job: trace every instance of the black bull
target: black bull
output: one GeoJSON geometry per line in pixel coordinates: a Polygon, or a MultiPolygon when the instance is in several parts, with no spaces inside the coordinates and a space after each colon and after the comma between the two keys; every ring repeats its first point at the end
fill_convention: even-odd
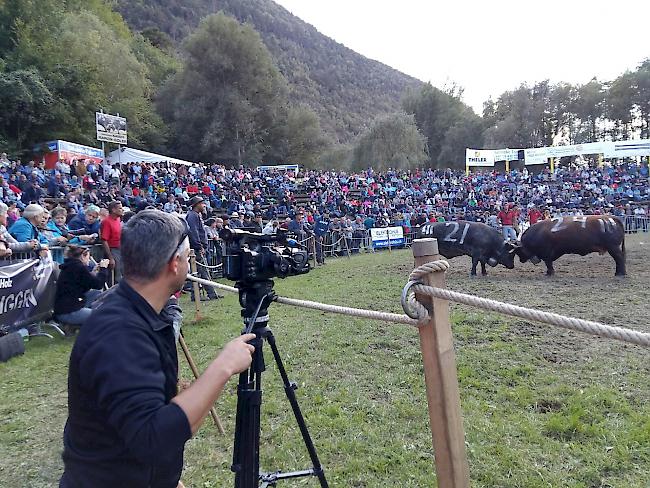
{"type": "Polygon", "coordinates": [[[624,225],[618,218],[610,216],[595,216],[574,216],[560,217],[539,222],[533,225],[524,232],[521,238],[521,243],[516,252],[522,262],[529,260],[533,262],[541,260],[545,262],[548,276],[554,274],[553,262],[564,254],[577,254],[583,256],[593,252],[603,253],[608,252],[616,262],[616,276],[622,276],[626,275],[625,262],[625,236],[624,225]]]}
{"type": "Polygon", "coordinates": [[[463,221],[428,223],[421,227],[418,237],[425,238],[436,238],[438,242],[439,253],[447,258],[451,258],[463,255],[469,255],[472,259],[471,275],[476,275],[477,265],[480,261],[483,276],[487,274],[485,265],[495,266],[500,263],[509,269],[514,269],[514,244],[504,241],[501,233],[495,229],[482,223],[463,221]]]}

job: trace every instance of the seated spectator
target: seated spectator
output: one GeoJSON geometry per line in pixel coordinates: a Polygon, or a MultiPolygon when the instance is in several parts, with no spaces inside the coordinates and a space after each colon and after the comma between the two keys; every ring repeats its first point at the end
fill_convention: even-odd
{"type": "Polygon", "coordinates": [[[51,212],[51,218],[48,224],[48,229],[54,233],[62,236],[66,238],[70,244],[82,245],[93,244],[98,235],[73,234],[66,223],[66,219],[67,213],[65,209],[61,207],[56,207],[51,212]]]}
{"type": "Polygon", "coordinates": [[[66,244],[68,240],[61,232],[56,226],[51,217],[50,212],[46,210],[44,214],[44,218],[38,228],[48,241],[49,247],[62,246],[66,244]]]}
{"type": "Polygon", "coordinates": [[[99,296],[108,276],[108,260],[104,259],[97,265],[92,273],[88,269],[90,261],[90,249],[75,245],[67,247],[65,260],[59,267],[60,273],[56,286],[54,309],[55,318],[63,323],[73,325],[82,325],[92,312],[91,305],[99,296]]]}
{"type": "Polygon", "coordinates": [[[9,233],[7,229],[8,207],[4,203],[0,202],[0,239],[5,242],[7,246],[12,252],[11,254],[5,253],[4,258],[14,253],[23,252],[29,252],[37,249],[39,245],[38,241],[35,239],[24,242],[19,242],[9,233]]]}
{"type": "Polygon", "coordinates": [[[10,234],[19,242],[27,242],[35,239],[43,246],[48,246],[48,239],[38,230],[43,221],[45,213],[45,209],[41,206],[37,204],[28,204],[23,212],[23,216],[14,223],[9,230],[10,234]]]}
{"type": "Polygon", "coordinates": [[[276,234],[279,228],[279,221],[276,219],[271,219],[265,226],[262,231],[263,235],[269,235],[276,234]]]}
{"type": "Polygon", "coordinates": [[[80,213],[69,222],[69,229],[72,234],[92,235],[93,234],[99,235],[100,223],[99,217],[100,215],[100,209],[95,205],[89,205],[84,213],[80,213]]]}

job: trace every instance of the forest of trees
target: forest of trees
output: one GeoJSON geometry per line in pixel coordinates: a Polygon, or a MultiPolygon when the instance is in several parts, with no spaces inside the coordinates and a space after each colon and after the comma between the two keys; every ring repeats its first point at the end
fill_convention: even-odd
{"type": "Polygon", "coordinates": [[[582,86],[544,80],[531,86],[523,85],[486,102],[480,117],[462,101],[462,89],[456,86],[442,90],[359,55],[323,35],[270,0],[252,3],[241,0],[128,0],[2,0],[0,8],[0,64],[0,150],[19,156],[29,156],[36,143],[59,138],[95,146],[94,112],[100,109],[128,117],[130,146],[200,161],[221,161],[230,164],[296,162],[309,166],[348,168],[373,167],[462,167],[465,147],[518,148],[650,136],[650,58],[611,81],[592,80],[582,86]]]}

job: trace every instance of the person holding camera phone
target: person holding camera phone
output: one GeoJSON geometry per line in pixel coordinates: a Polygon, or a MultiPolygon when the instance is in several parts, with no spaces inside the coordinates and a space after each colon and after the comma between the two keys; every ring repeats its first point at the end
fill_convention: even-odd
{"type": "Polygon", "coordinates": [[[89,248],[73,245],[69,245],[66,249],[64,262],[59,266],[60,272],[56,288],[54,310],[55,318],[65,324],[72,325],[82,325],[90,315],[92,311],[91,305],[99,296],[108,276],[108,269],[109,263],[108,259],[102,259],[92,272],[88,269],[91,258],[89,248]]]}
{"type": "Polygon", "coordinates": [[[188,275],[190,246],[189,238],[190,230],[185,221],[177,216],[153,209],[146,209],[134,215],[123,227],[121,239],[124,279],[97,301],[89,318],[81,329],[70,356],[68,390],[68,418],[64,433],[64,472],[60,482],[62,488],[101,488],[128,487],[173,488],[180,486],[185,442],[195,434],[231,376],[247,369],[251,364],[254,347],[246,342],[255,339],[255,334],[244,334],[229,342],[195,382],[182,392],[177,393],[178,363],[174,325],[174,314],[165,313],[172,295],[180,291],[188,275]]]}

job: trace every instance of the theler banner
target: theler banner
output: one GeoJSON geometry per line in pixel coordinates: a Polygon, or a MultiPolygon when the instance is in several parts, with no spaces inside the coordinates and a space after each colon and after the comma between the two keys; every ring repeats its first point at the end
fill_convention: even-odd
{"type": "Polygon", "coordinates": [[[13,332],[23,327],[46,319],[51,315],[53,310],[57,275],[58,271],[57,265],[49,259],[31,259],[0,267],[0,330],[4,333],[13,332]]]}
{"type": "Polygon", "coordinates": [[[484,167],[493,167],[495,163],[495,150],[479,149],[472,149],[466,148],[466,167],[475,167],[479,166],[484,167]]]}

